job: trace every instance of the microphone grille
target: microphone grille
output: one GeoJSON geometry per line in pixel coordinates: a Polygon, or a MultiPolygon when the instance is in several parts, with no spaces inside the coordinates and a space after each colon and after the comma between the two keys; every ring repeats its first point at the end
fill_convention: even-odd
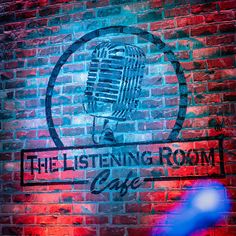
{"type": "Polygon", "coordinates": [[[84,108],[91,116],[102,117],[117,120],[125,120],[128,114],[137,106],[141,88],[141,81],[144,75],[145,61],[145,54],[140,48],[132,45],[121,43],[104,42],[98,45],[93,52],[88,74],[87,85],[85,91],[84,108]]]}

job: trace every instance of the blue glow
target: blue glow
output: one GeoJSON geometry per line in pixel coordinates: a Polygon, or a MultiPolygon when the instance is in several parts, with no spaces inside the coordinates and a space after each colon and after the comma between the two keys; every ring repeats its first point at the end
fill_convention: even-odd
{"type": "MultiPolygon", "coordinates": [[[[206,228],[212,226],[222,218],[226,214],[230,207],[230,202],[227,196],[226,189],[222,184],[215,182],[211,183],[207,182],[199,182],[193,186],[193,191],[186,196],[186,202],[171,211],[167,217],[167,224],[171,226],[161,235],[170,236],[186,236],[198,230],[206,228]]],[[[159,235],[153,229],[153,236],[159,235]]]]}

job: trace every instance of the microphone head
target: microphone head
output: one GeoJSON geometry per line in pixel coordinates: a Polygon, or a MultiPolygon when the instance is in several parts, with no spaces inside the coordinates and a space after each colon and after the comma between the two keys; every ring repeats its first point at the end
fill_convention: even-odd
{"type": "Polygon", "coordinates": [[[92,116],[97,117],[101,117],[121,121],[126,120],[128,115],[137,107],[139,97],[141,90],[141,81],[144,75],[145,63],[145,54],[140,48],[132,45],[121,43],[103,42],[96,46],[92,54],[92,57],[89,69],[87,83],[85,91],[85,96],[83,104],[85,111],[92,116]]]}

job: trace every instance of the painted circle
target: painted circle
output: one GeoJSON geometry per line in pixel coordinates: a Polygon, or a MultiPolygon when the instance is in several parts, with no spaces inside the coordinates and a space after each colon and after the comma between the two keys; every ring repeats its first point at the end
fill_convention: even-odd
{"type": "Polygon", "coordinates": [[[95,38],[115,33],[120,34],[130,34],[135,35],[144,39],[154,44],[160,52],[164,53],[169,61],[170,61],[175,71],[176,75],[178,79],[179,87],[180,99],[179,104],[179,108],[176,121],[172,130],[169,135],[168,140],[175,141],[181,129],[186,115],[187,105],[187,89],[186,80],[184,76],[183,70],[181,66],[176,57],[170,48],[158,37],[150,33],[139,28],[134,27],[122,26],[111,26],[98,29],[86,34],[72,44],[67,49],[59,59],[54,67],[47,86],[46,93],[45,106],[46,118],[49,132],[51,137],[55,144],[59,148],[63,148],[64,145],[59,136],[54,126],[51,109],[52,103],[52,99],[53,91],[56,81],[58,75],[62,66],[66,63],[67,59],[77,50],[83,45],[89,41],[95,38]]]}

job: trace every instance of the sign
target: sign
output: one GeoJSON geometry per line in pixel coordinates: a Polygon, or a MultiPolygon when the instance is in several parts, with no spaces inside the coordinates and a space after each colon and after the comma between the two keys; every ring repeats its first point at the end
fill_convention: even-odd
{"type": "Polygon", "coordinates": [[[161,142],[139,142],[131,144],[96,145],[90,146],[57,148],[22,150],[21,155],[21,185],[26,186],[51,184],[82,184],[89,185],[91,193],[98,194],[107,190],[118,190],[123,197],[129,190],[136,189],[141,186],[144,182],[202,178],[215,178],[224,177],[223,144],[223,136],[213,138],[209,138],[185,140],[173,142],[169,141],[161,142]]]}
{"type": "MultiPolygon", "coordinates": [[[[140,187],[144,183],[150,181],[159,181],[200,178],[224,177],[223,148],[223,137],[201,138],[183,140],[177,138],[185,119],[188,100],[188,91],[185,77],[181,66],[170,47],[163,42],[159,37],[139,28],[123,26],[112,26],[99,29],[86,34],[72,44],[68,48],[59,59],[52,72],[46,89],[45,110],[48,129],[56,148],[49,148],[26,150],[21,151],[21,182],[22,186],[61,184],[80,184],[87,185],[92,194],[97,194],[109,190],[119,191],[121,196],[140,187]],[[80,103],[83,108],[82,114],[92,117],[92,136],[93,145],[66,147],[54,125],[52,110],[52,100],[54,88],[61,69],[71,55],[82,48],[87,43],[97,38],[115,34],[115,35],[130,35],[138,37],[152,45],[165,56],[165,60],[169,62],[177,79],[178,87],[178,110],[171,130],[166,140],[158,141],[151,140],[121,143],[117,141],[115,132],[119,123],[129,120],[130,116],[138,107],[140,96],[143,86],[142,82],[149,76],[145,72],[146,55],[140,47],[122,42],[99,42],[92,53],[86,82],[80,103]],[[103,119],[101,132],[97,132],[96,128],[98,119],[103,119]]],[[[136,123],[135,131],[139,132],[139,127],[136,123]]],[[[149,112],[160,109],[157,106],[149,112]]],[[[152,122],[157,118],[152,117],[152,122]]],[[[156,96],[150,97],[155,100],[156,96]]]]}

